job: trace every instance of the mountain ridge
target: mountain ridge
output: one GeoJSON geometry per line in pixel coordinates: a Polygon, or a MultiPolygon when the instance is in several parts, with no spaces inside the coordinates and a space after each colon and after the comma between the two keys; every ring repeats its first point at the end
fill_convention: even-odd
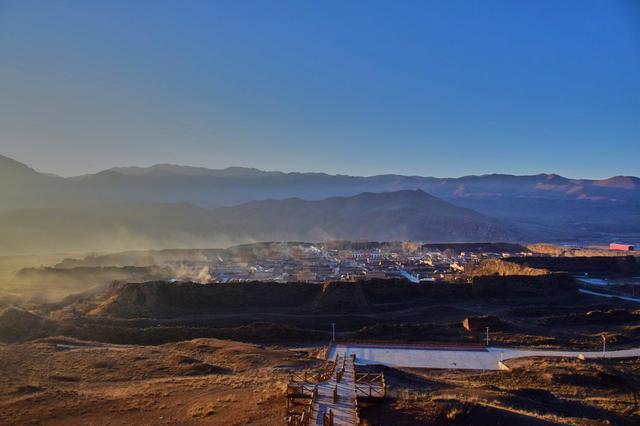
{"type": "Polygon", "coordinates": [[[455,177],[438,177],[426,175],[405,175],[397,173],[387,173],[371,175],[352,175],[341,173],[332,174],[324,172],[296,171],[285,172],[276,170],[264,170],[256,167],[240,166],[229,166],[222,168],[212,168],[201,166],[193,166],[170,163],[159,163],[148,166],[117,166],[97,171],[93,173],[88,173],[66,177],[62,177],[56,174],[40,172],[22,162],[0,154],[0,168],[10,163],[14,163],[42,175],[49,176],[53,175],[65,179],[74,179],[87,176],[91,176],[111,171],[127,175],[139,175],[149,172],[169,169],[176,174],[194,175],[196,170],[205,175],[218,175],[227,172],[237,175],[244,170],[248,176],[252,174],[262,175],[266,174],[273,175],[303,175],[337,177],[369,178],[382,177],[423,178],[441,180],[462,180],[466,179],[499,177],[512,178],[534,178],[538,177],[551,178],[558,178],[575,182],[604,182],[617,179],[625,178],[640,184],[640,177],[631,175],[616,175],[601,179],[583,178],[572,178],[553,173],[542,172],[534,174],[521,175],[508,173],[494,173],[472,174],[455,177]]]}
{"type": "Polygon", "coordinates": [[[351,197],[365,192],[386,193],[407,190],[419,190],[459,207],[470,209],[488,217],[521,227],[533,239],[559,238],[608,239],[640,232],[640,179],[633,176],[615,176],[602,180],[572,179],[555,174],[518,175],[500,174],[472,175],[456,178],[442,178],[389,174],[364,177],[321,173],[281,172],[239,167],[216,169],[162,164],[149,167],[113,168],[94,174],[65,178],[42,174],[24,164],[5,157],[0,157],[0,211],[28,208],[83,207],[109,203],[184,203],[205,208],[230,207],[258,200],[299,198],[306,201],[323,200],[334,197],[351,197]]]}

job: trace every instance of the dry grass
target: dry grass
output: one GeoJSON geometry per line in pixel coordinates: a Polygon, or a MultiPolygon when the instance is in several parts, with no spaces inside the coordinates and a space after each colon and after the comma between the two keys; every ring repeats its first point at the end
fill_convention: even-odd
{"type": "Polygon", "coordinates": [[[391,387],[388,404],[366,408],[361,412],[369,424],[561,424],[589,425],[620,424],[640,424],[640,359],[580,362],[573,359],[525,359],[513,361],[511,372],[474,372],[435,370],[409,370],[395,374],[391,371],[386,376],[391,387]]]}
{"type": "Polygon", "coordinates": [[[284,414],[284,401],[281,390],[288,372],[273,367],[285,365],[298,366],[309,364],[306,353],[213,339],[201,339],[153,347],[145,346],[119,346],[100,344],[88,344],[70,339],[45,339],[29,343],[0,346],[0,424],[229,424],[270,424],[281,421],[284,414]],[[59,345],[75,345],[71,349],[59,345]]]}

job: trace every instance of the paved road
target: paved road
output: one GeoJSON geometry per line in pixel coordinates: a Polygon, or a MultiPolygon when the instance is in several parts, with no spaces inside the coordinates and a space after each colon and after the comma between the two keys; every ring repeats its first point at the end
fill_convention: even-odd
{"type": "Polygon", "coordinates": [[[615,295],[596,292],[584,289],[579,289],[578,291],[584,294],[594,295],[596,296],[608,298],[618,298],[623,300],[635,302],[640,303],[640,298],[631,297],[625,296],[621,296],[615,295]]]}
{"type": "Polygon", "coordinates": [[[345,355],[340,355],[337,365],[332,377],[328,380],[318,384],[318,397],[312,408],[312,418],[311,424],[323,426],[323,415],[331,409],[333,413],[334,425],[339,426],[348,425],[350,426],[354,424],[354,420],[356,407],[355,380],[355,371],[354,366],[350,359],[347,360],[344,374],[341,381],[337,382],[337,372],[342,363],[342,359],[345,355]],[[337,383],[338,389],[338,398],[337,402],[333,403],[333,390],[337,383]]]}
{"type": "MultiPolygon", "coordinates": [[[[499,348],[495,347],[463,349],[401,347],[401,345],[392,345],[388,347],[378,344],[369,346],[365,344],[338,344],[329,351],[328,359],[332,359],[337,353],[341,356],[356,354],[356,364],[364,365],[369,364],[377,364],[395,367],[447,369],[490,370],[501,370],[499,361],[517,358],[536,356],[557,357],[576,357],[581,353],[587,358],[595,358],[602,357],[602,352],[557,351],[553,350],[534,350],[499,348]]],[[[606,358],[616,358],[640,356],[640,348],[625,350],[606,352],[606,358]]]]}

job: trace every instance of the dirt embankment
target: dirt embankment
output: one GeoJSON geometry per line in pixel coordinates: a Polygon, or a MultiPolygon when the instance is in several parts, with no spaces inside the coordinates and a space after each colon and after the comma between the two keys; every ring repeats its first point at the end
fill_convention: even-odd
{"type": "Polygon", "coordinates": [[[109,315],[117,317],[152,317],[159,318],[198,313],[250,311],[264,309],[291,308],[311,304],[322,290],[320,286],[291,283],[253,282],[207,285],[189,282],[175,282],[158,281],[142,283],[114,283],[103,297],[101,303],[90,313],[94,315],[109,315]]]}
{"type": "Polygon", "coordinates": [[[500,276],[496,275],[480,276],[473,277],[472,288],[472,294],[476,297],[496,297],[500,298],[527,297],[553,297],[577,294],[577,284],[573,278],[566,274],[552,274],[532,276],[500,276]]]}
{"type": "Polygon", "coordinates": [[[602,248],[574,248],[548,244],[530,244],[525,247],[533,253],[552,256],[573,257],[585,257],[604,256],[608,257],[623,256],[629,255],[630,253],[602,248]]]}
{"type": "Polygon", "coordinates": [[[255,312],[274,312],[340,314],[367,312],[372,309],[390,309],[396,305],[411,306],[425,299],[433,301],[458,300],[471,297],[469,284],[432,283],[425,285],[415,285],[403,280],[370,280],[354,282],[333,282],[325,284],[257,282],[214,284],[202,284],[187,282],[172,282],[161,281],[142,283],[113,283],[109,289],[87,312],[92,316],[108,316],[124,318],[166,318],[191,314],[255,312]]]}
{"type": "Polygon", "coordinates": [[[426,286],[417,286],[402,280],[372,280],[359,282],[333,282],[322,285],[301,283],[249,282],[205,285],[187,282],[114,283],[89,313],[95,316],[110,316],[126,318],[144,317],[163,318],[180,315],[233,312],[254,312],[278,310],[295,312],[340,313],[363,312],[369,310],[372,305],[395,303],[413,303],[417,299],[429,298],[442,300],[469,296],[468,285],[455,285],[442,283],[426,286]]]}
{"type": "Polygon", "coordinates": [[[315,308],[319,311],[329,313],[343,313],[363,311],[367,309],[368,303],[360,283],[338,282],[331,282],[323,285],[321,294],[316,297],[315,304],[315,308]]]}
{"type": "MultiPolygon", "coordinates": [[[[160,281],[143,283],[114,284],[102,296],[84,298],[53,311],[49,306],[32,312],[48,319],[56,327],[45,335],[54,334],[115,343],[156,344],[199,337],[228,339],[260,343],[320,342],[328,340],[331,328],[326,324],[336,323],[341,333],[352,333],[353,338],[372,338],[449,341],[463,339],[477,339],[475,335],[463,331],[461,322],[464,317],[483,315],[501,315],[499,306],[543,306],[545,311],[550,303],[564,306],[579,301],[574,280],[566,274],[548,274],[535,276],[478,276],[470,283],[450,283],[440,282],[416,285],[402,280],[373,280],[353,283],[339,282],[325,284],[256,282],[215,284],[204,284],[160,281]]],[[[535,323],[533,319],[529,323],[502,327],[510,340],[512,333],[535,335],[548,333],[544,324],[535,323]]],[[[618,308],[615,303],[610,306],[590,306],[588,310],[618,308]]],[[[16,339],[0,336],[0,340],[12,341],[16,339]]],[[[542,311],[533,317],[549,316],[542,311]]],[[[0,329],[4,323],[0,317],[0,329]]]]}
{"type": "Polygon", "coordinates": [[[521,276],[535,276],[546,275],[550,273],[548,269],[533,267],[516,262],[511,262],[504,260],[492,259],[482,261],[478,264],[465,267],[465,273],[471,277],[493,275],[508,276],[512,275],[521,276]]]}
{"type": "Polygon", "coordinates": [[[503,261],[524,267],[543,269],[555,272],[559,271],[573,273],[583,273],[604,274],[616,276],[635,276],[640,274],[640,261],[634,256],[600,256],[562,257],[540,256],[533,256],[529,257],[514,257],[506,259],[503,261]]]}
{"type": "Polygon", "coordinates": [[[503,253],[516,253],[529,252],[528,248],[519,244],[509,243],[493,243],[487,242],[485,243],[428,243],[422,245],[422,249],[431,250],[439,250],[441,251],[450,250],[454,252],[468,252],[503,253]]]}
{"type": "MultiPolygon", "coordinates": [[[[273,313],[302,315],[315,314],[337,314],[344,315],[387,311],[419,306],[425,301],[432,302],[457,301],[488,297],[553,297],[576,293],[576,282],[568,275],[559,273],[526,275],[485,275],[473,277],[473,283],[431,283],[423,285],[415,285],[402,280],[375,280],[355,282],[334,282],[322,285],[301,283],[252,282],[217,284],[201,284],[186,282],[115,283],[101,298],[77,308],[92,317],[137,318],[167,318],[206,314],[273,313]]],[[[513,265],[516,270],[521,270],[519,265],[513,265]]]]}

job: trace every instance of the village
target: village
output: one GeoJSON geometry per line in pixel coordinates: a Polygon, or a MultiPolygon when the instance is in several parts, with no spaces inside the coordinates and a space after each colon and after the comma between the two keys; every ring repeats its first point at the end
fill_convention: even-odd
{"type": "Polygon", "coordinates": [[[528,255],[523,252],[492,252],[481,248],[474,250],[465,250],[426,246],[412,242],[384,243],[363,243],[361,248],[357,243],[341,243],[332,242],[320,244],[300,243],[274,243],[240,246],[196,260],[182,261],[173,266],[177,268],[184,266],[205,272],[200,274],[200,282],[219,283],[250,281],[296,282],[317,283],[332,281],[355,281],[363,279],[386,279],[403,278],[413,283],[429,282],[438,280],[453,281],[462,278],[465,266],[478,263],[483,260],[528,255]]]}

